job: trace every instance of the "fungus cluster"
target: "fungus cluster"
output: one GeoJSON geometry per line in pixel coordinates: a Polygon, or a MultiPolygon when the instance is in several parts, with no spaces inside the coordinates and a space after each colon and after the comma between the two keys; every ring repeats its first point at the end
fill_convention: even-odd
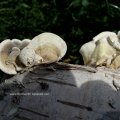
{"type": "Polygon", "coordinates": [[[23,50],[22,49],[20,54],[19,57],[20,61],[26,66],[32,66],[36,64],[45,63],[50,63],[59,61],[65,54],[67,50],[67,46],[64,40],[57,35],[56,35],[52,33],[44,32],[46,33],[43,33],[37,36],[32,39],[28,46],[26,46],[23,50]]]}
{"type": "Polygon", "coordinates": [[[0,69],[7,74],[11,74],[12,75],[17,74],[17,72],[22,70],[25,67],[29,67],[40,64],[57,62],[58,61],[65,55],[67,50],[67,46],[64,40],[57,35],[52,33],[46,32],[35,37],[31,40],[27,39],[21,40],[23,41],[16,39],[9,40],[11,39],[4,40],[4,41],[0,43],[0,69]]]}
{"type": "Polygon", "coordinates": [[[81,54],[83,58],[84,63],[85,65],[94,66],[103,66],[103,65],[110,68],[116,69],[120,67],[120,30],[117,34],[113,32],[105,31],[106,32],[102,32],[93,38],[92,41],[89,42],[84,44],[80,49],[79,51],[81,54]]]}

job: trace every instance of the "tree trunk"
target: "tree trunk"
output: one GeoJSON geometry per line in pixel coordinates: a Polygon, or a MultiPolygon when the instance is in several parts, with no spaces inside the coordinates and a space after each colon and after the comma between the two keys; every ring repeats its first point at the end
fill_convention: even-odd
{"type": "Polygon", "coordinates": [[[0,84],[0,120],[120,120],[120,93],[119,89],[120,85],[119,83],[120,75],[119,70],[116,71],[108,69],[104,67],[92,68],[84,66],[67,64],[63,63],[57,63],[50,65],[40,65],[22,72],[12,77],[8,75],[5,81],[0,84]]]}

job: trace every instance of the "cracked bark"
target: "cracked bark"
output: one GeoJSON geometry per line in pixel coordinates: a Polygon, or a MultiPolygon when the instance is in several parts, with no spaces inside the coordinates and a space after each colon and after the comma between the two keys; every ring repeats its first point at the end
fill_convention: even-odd
{"type": "Polygon", "coordinates": [[[0,120],[78,120],[76,119],[85,120],[120,120],[120,101],[119,103],[120,96],[120,92],[113,83],[113,79],[119,81],[120,75],[119,70],[114,71],[103,67],[97,68],[92,68],[84,66],[67,64],[65,63],[57,63],[49,65],[40,65],[29,69],[12,77],[6,76],[1,80],[3,81],[0,85],[0,120]]]}

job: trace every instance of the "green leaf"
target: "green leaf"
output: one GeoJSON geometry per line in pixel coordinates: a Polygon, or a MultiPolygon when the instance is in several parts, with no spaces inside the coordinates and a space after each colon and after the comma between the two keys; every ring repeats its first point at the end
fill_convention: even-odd
{"type": "Polygon", "coordinates": [[[21,6],[25,8],[30,8],[30,6],[24,3],[22,3],[21,6]]]}
{"type": "Polygon", "coordinates": [[[82,5],[85,7],[87,7],[89,4],[88,0],[82,0],[82,5]]]}

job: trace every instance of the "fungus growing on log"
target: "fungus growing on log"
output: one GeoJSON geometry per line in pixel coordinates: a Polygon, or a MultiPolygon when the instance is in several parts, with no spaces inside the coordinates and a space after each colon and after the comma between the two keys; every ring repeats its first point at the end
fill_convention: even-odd
{"type": "Polygon", "coordinates": [[[31,40],[29,39],[23,39],[22,41],[18,39],[12,39],[11,42],[17,47],[21,50],[29,44],[31,40]]]}
{"type": "Polygon", "coordinates": [[[93,41],[89,41],[91,42],[88,42],[83,45],[82,46],[79,51],[81,54],[83,58],[84,63],[85,65],[89,65],[91,60],[92,55],[96,47],[96,45],[93,41]]]}
{"type": "Polygon", "coordinates": [[[103,38],[107,38],[109,36],[115,36],[116,38],[116,33],[107,31],[103,31],[105,32],[102,32],[97,35],[93,38],[93,40],[95,43],[99,40],[103,38]]]}
{"type": "Polygon", "coordinates": [[[46,32],[44,33],[43,33],[33,38],[27,47],[26,46],[23,50],[22,49],[20,54],[19,57],[20,61],[26,66],[32,66],[36,64],[49,63],[56,62],[60,60],[65,54],[67,50],[67,46],[64,40],[57,35],[52,33],[46,32]]]}
{"type": "Polygon", "coordinates": [[[21,70],[21,69],[18,65],[17,67],[16,60],[17,57],[20,53],[20,49],[15,46],[16,45],[12,43],[11,40],[7,39],[8,40],[4,40],[4,41],[0,43],[0,69],[4,72],[8,74],[17,74],[17,71],[15,70],[21,70]]]}
{"type": "Polygon", "coordinates": [[[119,40],[120,42],[119,38],[120,34],[118,31],[118,34],[117,34],[113,32],[105,31],[106,32],[102,32],[93,38],[92,41],[89,42],[84,44],[80,49],[79,51],[81,54],[83,58],[83,60],[85,65],[100,66],[106,65],[104,66],[109,67],[113,68],[111,67],[117,68],[115,67],[117,63],[117,67],[118,65],[118,57],[117,59],[116,56],[120,55],[119,49],[120,51],[120,45],[119,40]],[[116,59],[115,61],[115,57],[116,59]],[[111,63],[112,61],[112,65],[111,63]]]}
{"type": "Polygon", "coordinates": [[[7,39],[0,43],[0,69],[7,74],[13,75],[18,73],[16,72],[22,70],[23,67],[18,58],[19,55],[21,50],[28,45],[30,41],[29,39],[25,39],[22,41],[21,41],[17,39],[11,39],[13,40],[7,39]]]}
{"type": "Polygon", "coordinates": [[[103,38],[101,39],[97,42],[97,44],[96,48],[92,55],[91,63],[89,64],[97,66],[107,65],[105,66],[109,67],[109,65],[110,65],[113,58],[116,54],[116,50],[111,46],[109,44],[106,38],[103,38]]]}

